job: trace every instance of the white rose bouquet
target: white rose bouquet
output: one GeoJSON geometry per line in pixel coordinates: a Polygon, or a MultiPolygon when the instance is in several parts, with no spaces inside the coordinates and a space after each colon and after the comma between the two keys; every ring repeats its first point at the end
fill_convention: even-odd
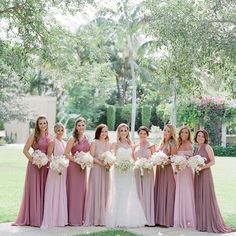
{"type": "Polygon", "coordinates": [[[69,163],[69,160],[64,157],[66,156],[62,155],[61,156],[57,156],[53,157],[53,158],[50,163],[50,168],[54,171],[58,173],[60,175],[61,175],[63,170],[68,167],[69,163]]]}
{"type": "Polygon", "coordinates": [[[92,168],[93,164],[93,158],[90,154],[89,152],[85,152],[81,151],[82,152],[76,152],[74,156],[74,162],[75,162],[80,165],[82,170],[83,170],[87,167],[88,167],[92,168]]]}
{"type": "Polygon", "coordinates": [[[36,150],[32,153],[31,157],[32,155],[33,159],[32,164],[36,165],[38,168],[42,168],[41,167],[46,165],[47,164],[49,160],[46,154],[40,151],[41,150],[36,150]]]}
{"type": "Polygon", "coordinates": [[[206,158],[203,157],[199,155],[197,155],[190,157],[188,160],[188,165],[193,168],[196,174],[198,175],[200,174],[200,170],[205,164],[206,158]]]}
{"type": "Polygon", "coordinates": [[[140,169],[141,175],[142,178],[144,174],[144,169],[151,170],[153,168],[153,164],[151,160],[146,158],[139,158],[135,163],[135,167],[136,169],[140,169]]]}
{"type": "Polygon", "coordinates": [[[162,151],[160,151],[153,153],[153,155],[151,157],[151,159],[153,163],[153,165],[160,165],[163,169],[164,167],[164,165],[168,163],[169,159],[167,155],[162,151]]]}
{"type": "MultiPolygon", "coordinates": [[[[100,159],[104,162],[105,165],[112,166],[114,163],[115,165],[116,159],[115,155],[111,152],[109,151],[107,151],[105,152],[100,155],[100,159]]],[[[107,166],[106,171],[109,171],[109,169],[107,166]]]]}
{"type": "Polygon", "coordinates": [[[175,174],[176,174],[180,171],[186,168],[188,164],[188,163],[187,159],[183,156],[179,155],[174,155],[171,157],[171,161],[175,168],[175,174]]]}

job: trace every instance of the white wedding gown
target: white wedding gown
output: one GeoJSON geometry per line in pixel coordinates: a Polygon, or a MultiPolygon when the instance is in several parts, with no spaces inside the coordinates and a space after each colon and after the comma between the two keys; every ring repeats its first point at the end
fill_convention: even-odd
{"type": "MultiPolygon", "coordinates": [[[[106,226],[111,228],[116,227],[141,227],[146,224],[146,220],[143,209],[139,200],[134,177],[133,169],[131,169],[125,173],[121,173],[117,168],[113,167],[111,171],[112,173],[112,177],[110,193],[108,199],[106,214],[106,226]]],[[[116,157],[118,159],[124,157],[128,157],[132,158],[132,149],[130,148],[119,147],[117,150],[116,157]]]]}

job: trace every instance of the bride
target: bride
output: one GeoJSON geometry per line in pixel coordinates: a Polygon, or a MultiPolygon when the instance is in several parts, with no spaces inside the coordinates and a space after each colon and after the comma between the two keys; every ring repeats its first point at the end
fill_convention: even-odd
{"type": "MultiPolygon", "coordinates": [[[[116,166],[111,169],[112,179],[110,193],[108,199],[106,215],[106,227],[141,227],[146,224],[146,220],[141,204],[139,200],[137,191],[135,183],[134,174],[132,168],[130,168],[126,171],[121,171],[121,169],[116,166]]],[[[117,142],[112,145],[112,151],[114,151],[118,164],[120,160],[127,160],[132,161],[132,151],[131,142],[129,134],[129,127],[125,124],[120,124],[117,129],[117,142]]]]}

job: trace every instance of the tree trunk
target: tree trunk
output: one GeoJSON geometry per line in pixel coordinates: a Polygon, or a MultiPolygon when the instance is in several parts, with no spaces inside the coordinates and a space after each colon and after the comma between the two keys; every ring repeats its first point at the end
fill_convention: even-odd
{"type": "Polygon", "coordinates": [[[172,126],[173,124],[176,128],[177,120],[177,84],[176,77],[174,74],[173,79],[173,101],[172,116],[172,126]]]}
{"type": "Polygon", "coordinates": [[[130,34],[128,37],[129,59],[129,62],[131,67],[132,85],[132,107],[131,124],[131,138],[133,142],[134,140],[135,125],[136,115],[136,79],[134,67],[133,49],[132,41],[132,37],[130,34]]]}

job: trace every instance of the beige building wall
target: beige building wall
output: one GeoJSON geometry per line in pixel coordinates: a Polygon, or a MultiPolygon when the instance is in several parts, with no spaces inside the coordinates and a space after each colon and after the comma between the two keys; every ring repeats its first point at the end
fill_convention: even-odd
{"type": "Polygon", "coordinates": [[[24,122],[15,120],[13,121],[8,122],[4,124],[6,136],[10,136],[14,139],[14,143],[25,143],[30,133],[30,127],[29,125],[30,121],[36,121],[37,117],[40,115],[45,115],[47,118],[49,125],[49,131],[53,136],[53,127],[55,123],[56,119],[56,97],[42,96],[27,96],[22,101],[25,105],[26,109],[30,110],[30,115],[26,119],[24,122]]]}

